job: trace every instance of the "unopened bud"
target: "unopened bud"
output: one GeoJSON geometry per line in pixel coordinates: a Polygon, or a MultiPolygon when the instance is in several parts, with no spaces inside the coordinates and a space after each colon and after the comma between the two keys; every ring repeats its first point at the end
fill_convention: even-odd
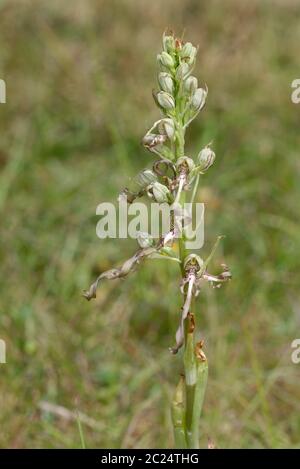
{"type": "Polygon", "coordinates": [[[187,61],[187,62],[190,66],[194,64],[195,62],[196,57],[197,53],[197,49],[198,48],[194,47],[190,56],[188,60],[187,61]]]}
{"type": "Polygon", "coordinates": [[[145,169],[145,170],[139,173],[136,177],[136,181],[139,186],[143,188],[144,188],[157,181],[157,177],[154,172],[149,169],[145,169]]]}
{"type": "Polygon", "coordinates": [[[155,200],[159,203],[164,203],[169,201],[170,192],[168,188],[164,185],[158,182],[156,182],[153,184],[152,191],[153,195],[155,200]]]}
{"type": "Polygon", "coordinates": [[[142,143],[145,147],[150,149],[156,147],[156,146],[164,144],[167,139],[167,136],[165,135],[160,135],[149,133],[147,133],[143,138],[142,143]]]}
{"type": "Polygon", "coordinates": [[[195,165],[194,161],[191,158],[184,156],[182,157],[181,157],[177,160],[176,165],[179,170],[184,169],[185,169],[187,173],[189,173],[194,169],[195,165]]]}
{"type": "Polygon", "coordinates": [[[182,62],[179,66],[176,71],[176,78],[179,80],[183,80],[188,74],[190,69],[189,65],[185,62],[182,62]]]}
{"type": "Polygon", "coordinates": [[[207,93],[207,91],[202,88],[199,88],[194,92],[191,103],[192,107],[198,111],[199,111],[204,107],[206,99],[207,93]]]}
{"type": "Polygon", "coordinates": [[[172,78],[171,75],[165,72],[160,72],[162,73],[159,73],[158,79],[160,87],[163,91],[167,92],[172,95],[174,90],[174,83],[172,78]]]}
{"type": "Polygon", "coordinates": [[[160,134],[165,135],[171,140],[174,138],[175,132],[175,125],[173,120],[169,118],[164,118],[159,122],[158,127],[160,134]]]}
{"type": "Polygon", "coordinates": [[[204,148],[204,149],[200,151],[197,158],[199,167],[198,165],[197,169],[201,171],[206,171],[214,162],[216,156],[212,149],[208,146],[204,148]]]}
{"type": "Polygon", "coordinates": [[[171,110],[175,108],[175,103],[174,99],[169,93],[162,91],[157,94],[157,99],[160,106],[166,110],[171,110]]]}
{"type": "Polygon", "coordinates": [[[162,52],[162,53],[157,56],[157,61],[158,59],[159,64],[167,68],[173,68],[174,66],[174,61],[171,55],[165,51],[162,52]]]}
{"type": "Polygon", "coordinates": [[[165,51],[169,53],[173,51],[174,51],[175,47],[175,41],[174,37],[170,35],[165,35],[164,33],[163,38],[163,47],[165,51]]]}
{"type": "Polygon", "coordinates": [[[197,78],[193,76],[189,76],[185,81],[184,84],[184,88],[187,93],[191,95],[195,93],[195,92],[198,87],[198,82],[197,78]]]}
{"type": "Polygon", "coordinates": [[[183,47],[181,51],[181,55],[182,59],[186,61],[188,65],[192,65],[194,63],[197,52],[197,48],[193,46],[190,42],[187,42],[183,47]]]}
{"type": "Polygon", "coordinates": [[[181,51],[181,57],[186,58],[190,56],[192,54],[194,47],[191,42],[188,42],[184,44],[181,51]]]}
{"type": "Polygon", "coordinates": [[[189,254],[191,255],[187,256],[184,262],[184,266],[185,270],[188,270],[192,268],[195,268],[197,272],[200,270],[203,265],[203,261],[201,257],[199,255],[193,254],[189,254]]]}
{"type": "Polygon", "coordinates": [[[143,249],[151,247],[154,245],[154,240],[152,236],[149,233],[145,232],[138,232],[136,238],[139,245],[143,249]]]}

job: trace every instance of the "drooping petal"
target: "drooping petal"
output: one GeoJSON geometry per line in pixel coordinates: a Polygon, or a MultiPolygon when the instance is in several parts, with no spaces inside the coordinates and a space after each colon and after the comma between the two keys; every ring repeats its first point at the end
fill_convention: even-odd
{"type": "Polygon", "coordinates": [[[226,264],[221,264],[224,270],[219,274],[217,275],[213,275],[207,272],[207,271],[203,274],[202,278],[206,280],[213,283],[215,283],[217,284],[213,286],[216,287],[220,287],[222,283],[223,283],[231,279],[232,277],[231,273],[228,268],[226,264]]]}
{"type": "Polygon", "coordinates": [[[154,247],[150,247],[143,249],[141,249],[135,253],[132,257],[125,261],[120,268],[111,269],[99,275],[99,276],[96,280],[87,291],[84,291],[83,295],[89,302],[92,298],[96,298],[96,292],[99,282],[103,279],[109,279],[121,278],[126,276],[133,271],[137,264],[143,259],[150,256],[158,250],[162,246],[158,245],[154,247]]]}
{"type": "Polygon", "coordinates": [[[180,324],[178,328],[175,336],[176,342],[176,346],[172,348],[170,348],[171,353],[176,354],[183,344],[184,342],[184,322],[187,316],[190,309],[192,299],[193,295],[193,287],[195,280],[196,279],[194,274],[191,274],[188,283],[188,290],[182,310],[182,314],[180,324]]]}

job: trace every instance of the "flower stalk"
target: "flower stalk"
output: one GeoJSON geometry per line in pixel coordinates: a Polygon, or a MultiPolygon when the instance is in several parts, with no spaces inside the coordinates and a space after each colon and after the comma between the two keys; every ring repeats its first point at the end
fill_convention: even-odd
{"type": "Polygon", "coordinates": [[[153,124],[142,140],[144,147],[156,157],[152,170],[144,169],[136,178],[139,190],[124,189],[119,197],[125,198],[130,205],[136,198],[147,197],[159,203],[166,203],[170,206],[173,216],[169,231],[156,240],[147,233],[140,233],[137,237],[139,248],[136,253],[119,267],[102,273],[84,294],[88,300],[95,298],[98,285],[102,279],[113,279],[125,277],[147,259],[159,258],[176,261],[180,265],[181,279],[180,289],[183,296],[181,316],[176,334],[176,345],[169,350],[175,355],[183,346],[183,365],[184,373],[180,378],[173,399],[171,408],[175,443],[177,448],[199,448],[199,423],[206,389],[208,370],[207,360],[203,350],[203,341],[197,341],[195,300],[206,281],[217,288],[232,277],[228,269],[223,263],[223,270],[219,275],[210,274],[207,269],[221,238],[219,237],[205,261],[196,253],[190,253],[187,247],[186,229],[192,219],[185,209],[185,202],[195,203],[199,183],[202,177],[215,161],[215,154],[209,144],[194,159],[185,155],[185,136],[187,128],[204,107],[207,96],[207,87],[203,88],[199,87],[197,78],[192,75],[195,64],[197,49],[189,42],[185,43],[171,34],[163,34],[163,50],[157,57],[159,90],[153,93],[154,100],[163,116],[153,124]]]}

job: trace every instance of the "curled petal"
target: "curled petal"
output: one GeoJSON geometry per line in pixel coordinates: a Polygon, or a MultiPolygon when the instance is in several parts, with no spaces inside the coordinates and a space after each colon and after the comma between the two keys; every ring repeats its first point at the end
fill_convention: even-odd
{"type": "Polygon", "coordinates": [[[176,176],[176,168],[174,164],[167,159],[163,159],[156,161],[153,165],[153,170],[157,175],[162,177],[167,175],[169,168],[172,172],[172,174],[173,180],[176,176]]]}
{"type": "Polygon", "coordinates": [[[163,246],[167,246],[169,244],[173,245],[172,244],[176,236],[175,232],[176,231],[172,230],[166,234],[163,238],[163,246]]]}
{"type": "Polygon", "coordinates": [[[153,151],[154,148],[165,143],[167,139],[168,138],[164,135],[156,134],[146,134],[142,142],[145,147],[151,151],[153,151]]]}
{"type": "Polygon", "coordinates": [[[165,160],[171,161],[174,157],[173,153],[170,148],[166,145],[168,140],[168,135],[165,133],[160,133],[158,128],[163,120],[164,121],[166,119],[161,119],[156,121],[143,138],[142,143],[146,149],[156,154],[161,158],[165,160]]]}
{"type": "Polygon", "coordinates": [[[83,294],[84,297],[89,301],[94,298],[96,298],[96,291],[99,283],[101,279],[105,278],[110,279],[118,278],[120,275],[120,270],[118,269],[111,269],[101,274],[96,280],[90,287],[89,290],[85,290],[83,294]]]}
{"type": "Polygon", "coordinates": [[[182,278],[180,285],[180,290],[183,295],[185,292],[185,286],[188,282],[188,278],[187,277],[183,277],[185,278],[182,278]]]}
{"type": "Polygon", "coordinates": [[[177,354],[179,350],[182,346],[184,342],[184,338],[183,329],[181,326],[179,326],[176,332],[175,338],[176,340],[176,346],[174,347],[170,347],[169,350],[173,355],[177,354]]]}
{"type": "Polygon", "coordinates": [[[226,264],[222,264],[221,266],[222,266],[224,270],[220,274],[216,275],[209,274],[207,271],[203,274],[203,279],[213,283],[213,284],[216,283],[217,284],[213,286],[220,288],[221,284],[231,279],[232,277],[231,273],[228,268],[226,264]]]}
{"type": "Polygon", "coordinates": [[[154,247],[150,247],[143,249],[141,249],[135,253],[132,257],[125,261],[121,267],[109,270],[100,274],[96,280],[87,291],[84,291],[83,295],[89,302],[92,298],[96,298],[96,292],[99,282],[103,279],[111,279],[122,278],[126,276],[133,271],[137,264],[143,259],[150,256],[158,250],[162,246],[158,245],[154,247]]]}
{"type": "Polygon", "coordinates": [[[176,346],[172,348],[170,348],[171,353],[176,354],[183,344],[184,342],[184,322],[187,316],[190,309],[192,299],[193,295],[193,288],[196,278],[194,274],[190,275],[188,283],[188,291],[186,296],[184,305],[182,309],[182,314],[180,324],[177,330],[175,338],[176,340],[176,346]]]}

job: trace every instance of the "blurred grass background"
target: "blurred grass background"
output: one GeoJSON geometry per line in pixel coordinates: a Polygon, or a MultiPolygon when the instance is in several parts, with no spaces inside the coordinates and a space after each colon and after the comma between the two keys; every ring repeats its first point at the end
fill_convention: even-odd
{"type": "Polygon", "coordinates": [[[168,402],[181,370],[181,358],[169,355],[179,317],[178,267],[159,261],[150,262],[125,281],[104,282],[95,301],[88,304],[80,295],[98,273],[119,263],[133,252],[134,243],[125,241],[100,241],[95,235],[95,208],[101,201],[115,201],[118,192],[138,170],[151,165],[153,159],[140,145],[141,138],[158,115],[151,96],[162,32],[169,27],[200,46],[195,74],[209,87],[207,107],[190,129],[188,154],[195,156],[202,146],[213,139],[218,160],[201,182],[199,201],[206,202],[206,254],[219,233],[227,235],[214,264],[226,260],[233,273],[233,281],[220,291],[206,288],[197,304],[197,315],[210,365],[210,374],[201,427],[203,447],[211,437],[218,447],[299,447],[300,425],[299,365],[291,364],[290,342],[300,334],[299,285],[300,249],[299,205],[299,107],[291,103],[291,81],[299,77],[300,7],[298,0],[251,1],[145,0],[1,1],[0,6],[0,78],[7,80],[7,103],[0,106],[0,194],[1,228],[0,337],[7,342],[7,365],[0,365],[0,447],[80,447],[79,431],[71,413],[76,409],[84,415],[83,429],[88,447],[172,447],[168,402]],[[45,402],[63,407],[59,416],[41,404],[45,402]]]}

